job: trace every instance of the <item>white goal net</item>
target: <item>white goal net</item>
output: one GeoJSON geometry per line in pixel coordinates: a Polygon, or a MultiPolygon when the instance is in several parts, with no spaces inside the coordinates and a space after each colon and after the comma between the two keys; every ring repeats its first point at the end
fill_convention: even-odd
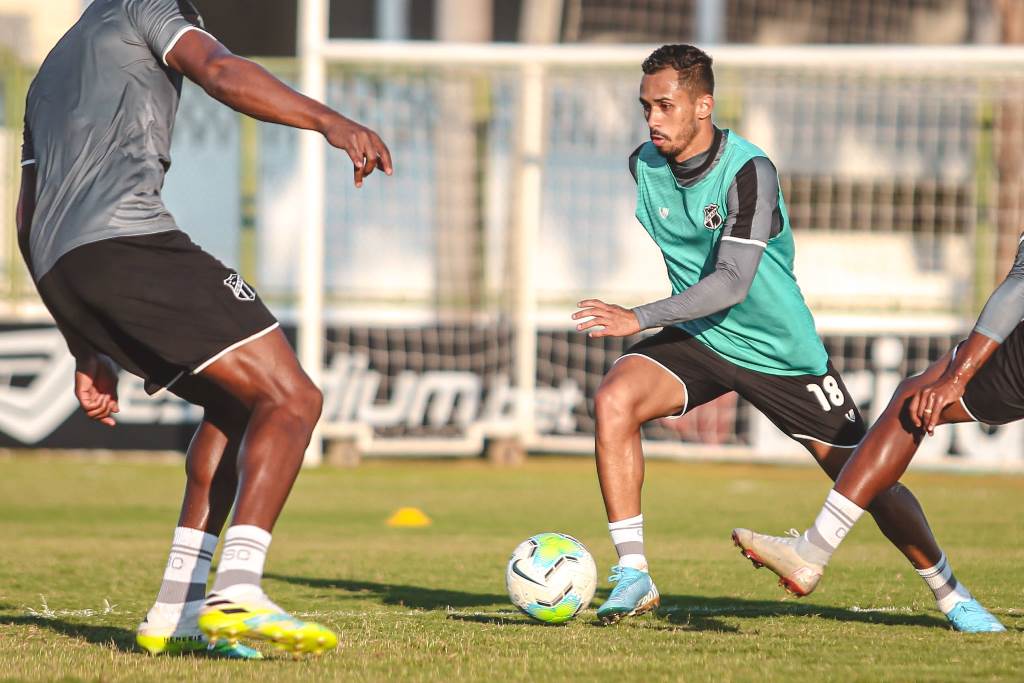
{"type": "MultiPolygon", "coordinates": [[[[329,156],[324,250],[326,437],[352,440],[367,454],[478,454],[488,438],[515,438],[534,452],[586,452],[592,448],[591,398],[610,364],[632,340],[592,340],[574,332],[569,317],[577,300],[591,295],[629,306],[664,296],[669,290],[660,256],[633,218],[635,192],[625,158],[647,135],[636,99],[644,48],[464,46],[328,43],[328,101],[382,133],[396,155],[396,176],[373,179],[360,192],[351,191],[347,158],[329,156]]],[[[1024,60],[1019,50],[978,49],[840,48],[722,48],[715,51],[717,124],[735,129],[765,148],[778,167],[797,238],[798,276],[835,363],[870,417],[879,410],[900,378],[933,360],[965,331],[1012,256],[1021,227],[1024,60]]],[[[736,396],[727,396],[676,423],[651,424],[644,432],[655,455],[792,458],[798,451],[736,396]]],[[[972,425],[946,430],[923,457],[941,463],[1024,462],[1024,433],[1013,425],[992,431],[972,425]]],[[[260,258],[259,285],[282,304],[294,299],[294,237],[263,223],[258,233],[272,259],[260,258]]],[[[288,135],[264,140],[264,157],[292,158],[288,135]]]]}

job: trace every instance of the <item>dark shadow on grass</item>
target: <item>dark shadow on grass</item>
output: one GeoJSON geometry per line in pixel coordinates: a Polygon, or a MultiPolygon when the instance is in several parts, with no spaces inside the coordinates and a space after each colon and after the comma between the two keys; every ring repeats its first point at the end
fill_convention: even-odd
{"type": "Polygon", "coordinates": [[[133,631],[118,627],[75,623],[59,619],[36,616],[20,616],[8,617],[0,617],[0,624],[15,626],[35,626],[48,629],[62,635],[98,645],[110,646],[122,652],[139,652],[135,645],[135,635],[133,631]]]}
{"type": "Polygon", "coordinates": [[[505,594],[472,593],[447,589],[439,589],[351,580],[301,577],[267,573],[264,577],[298,585],[324,589],[336,589],[361,594],[359,597],[373,597],[385,604],[401,606],[418,609],[436,609],[504,605],[508,603],[508,598],[505,594]]]}
{"type": "Polygon", "coordinates": [[[713,616],[752,619],[767,617],[818,617],[838,621],[868,623],[892,626],[916,626],[949,629],[948,623],[943,619],[924,614],[908,614],[889,612],[858,611],[803,602],[754,600],[716,596],[663,595],[657,617],[672,624],[683,625],[713,616]]]}
{"type": "Polygon", "coordinates": [[[478,613],[474,614],[450,613],[447,616],[448,620],[498,625],[535,626],[540,627],[550,627],[555,628],[559,626],[555,624],[547,624],[533,619],[523,614],[490,614],[478,613]]]}
{"type": "MultiPolygon", "coordinates": [[[[930,615],[859,611],[813,604],[809,602],[753,600],[720,596],[663,595],[660,609],[653,618],[660,626],[652,624],[647,627],[674,630],[713,631],[726,633],[739,631],[738,627],[721,622],[722,617],[753,619],[768,617],[818,617],[837,621],[867,623],[894,626],[916,626],[949,629],[946,620],[930,615]]],[[[304,577],[267,573],[267,578],[320,589],[336,589],[379,600],[383,604],[402,606],[415,609],[437,610],[449,608],[473,608],[509,605],[506,594],[480,593],[353,580],[304,577]]],[[[537,623],[525,617],[523,622],[511,615],[485,614],[452,614],[449,619],[497,624],[537,623]]],[[[598,589],[592,608],[598,606],[607,598],[608,589],[598,589]]]]}
{"type": "MultiPolygon", "coordinates": [[[[673,631],[697,631],[731,633],[739,633],[739,628],[725,624],[716,619],[703,616],[699,616],[684,623],[666,625],[655,617],[642,616],[628,621],[633,626],[652,630],[673,631]]],[[[525,615],[516,613],[494,614],[480,613],[468,614],[452,612],[447,615],[448,620],[504,626],[527,626],[557,628],[566,624],[548,624],[533,619],[525,615]]],[[[595,627],[604,629],[605,625],[598,621],[593,613],[585,614],[577,617],[595,627]]]]}

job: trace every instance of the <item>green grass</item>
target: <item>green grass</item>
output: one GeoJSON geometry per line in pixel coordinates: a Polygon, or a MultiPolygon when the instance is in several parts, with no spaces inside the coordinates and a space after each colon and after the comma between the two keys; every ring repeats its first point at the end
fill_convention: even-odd
{"type": "Polygon", "coordinates": [[[787,599],[766,569],[756,573],[731,545],[728,532],[736,525],[779,531],[811,521],[827,489],[823,476],[813,469],[659,463],[649,465],[645,498],[647,550],[663,598],[662,611],[608,628],[596,627],[592,609],[562,628],[534,624],[511,608],[503,590],[505,559],[518,542],[539,531],[558,530],[578,536],[592,551],[603,575],[596,603],[607,595],[603,572],[614,561],[592,465],[587,460],[537,459],[520,469],[494,469],[482,463],[371,463],[352,471],[304,471],[276,531],[264,587],[279,604],[337,628],[344,645],[321,659],[227,662],[196,658],[151,658],[133,651],[133,632],[157,590],[184,477],[179,466],[19,458],[0,460],[0,679],[137,681],[498,680],[809,680],[1019,680],[1024,670],[1024,592],[1020,568],[1024,559],[1024,479],[1018,477],[917,474],[907,480],[924,504],[958,575],[1007,624],[1010,634],[967,636],[950,632],[922,582],[866,519],[843,547],[818,592],[804,600],[787,599]],[[421,506],[435,521],[425,529],[390,529],[383,522],[396,507],[421,506]]]}

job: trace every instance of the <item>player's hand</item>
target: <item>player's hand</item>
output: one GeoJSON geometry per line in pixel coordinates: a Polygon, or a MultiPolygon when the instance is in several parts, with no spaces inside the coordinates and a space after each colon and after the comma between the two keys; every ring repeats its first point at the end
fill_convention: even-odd
{"type": "Polygon", "coordinates": [[[94,354],[84,359],[80,359],[76,365],[74,388],[75,395],[85,413],[92,419],[112,427],[117,424],[111,414],[119,412],[117,391],[118,375],[117,370],[109,359],[104,356],[94,354]]]}
{"type": "Polygon", "coordinates": [[[576,305],[581,309],[572,315],[572,319],[579,320],[586,318],[591,318],[575,326],[578,332],[597,327],[603,328],[588,332],[589,337],[596,338],[609,336],[616,337],[622,337],[637,334],[640,330],[640,326],[636,316],[631,310],[614,304],[610,304],[596,299],[587,299],[580,302],[576,305]]]}
{"type": "Polygon", "coordinates": [[[962,382],[957,376],[944,374],[936,381],[920,390],[912,396],[909,408],[910,417],[915,426],[924,430],[930,435],[934,435],[934,428],[939,424],[942,412],[947,406],[959,401],[963,395],[967,382],[962,382]]]}
{"type": "Polygon", "coordinates": [[[388,176],[393,173],[391,154],[387,146],[374,131],[339,115],[324,131],[324,136],[331,145],[347,152],[352,161],[354,169],[354,181],[357,188],[362,186],[364,178],[369,175],[379,166],[388,176]]]}

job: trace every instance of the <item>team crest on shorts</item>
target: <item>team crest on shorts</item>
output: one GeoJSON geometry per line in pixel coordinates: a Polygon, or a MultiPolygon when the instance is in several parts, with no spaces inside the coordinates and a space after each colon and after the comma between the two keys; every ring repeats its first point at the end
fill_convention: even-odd
{"type": "Polygon", "coordinates": [[[234,271],[224,280],[224,284],[229,288],[237,299],[241,301],[254,301],[256,297],[255,291],[234,271]]]}
{"type": "Polygon", "coordinates": [[[704,207],[704,227],[710,230],[716,230],[721,227],[723,220],[719,212],[719,208],[717,204],[712,203],[704,207]]]}

